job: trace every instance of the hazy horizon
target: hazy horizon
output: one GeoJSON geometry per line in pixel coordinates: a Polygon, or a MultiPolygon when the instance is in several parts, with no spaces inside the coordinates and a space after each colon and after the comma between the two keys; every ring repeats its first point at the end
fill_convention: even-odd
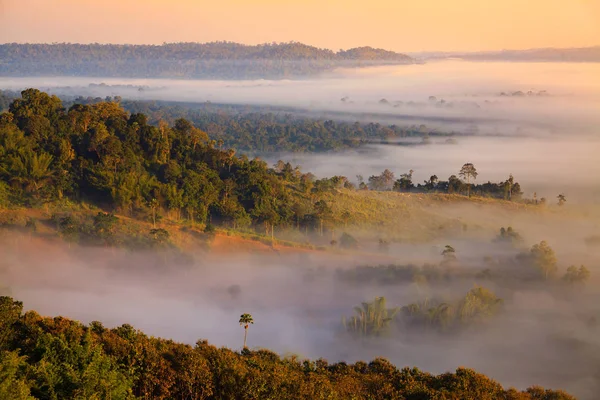
{"type": "Polygon", "coordinates": [[[388,0],[375,0],[367,11],[359,1],[344,1],[334,0],[323,4],[313,0],[300,2],[293,0],[285,2],[266,0],[255,1],[251,3],[234,0],[206,4],[189,0],[179,0],[168,2],[157,0],[119,2],[111,0],[100,3],[83,3],[70,0],[43,1],[37,0],[0,0],[0,35],[3,43],[46,43],[63,42],[96,43],[159,44],[167,42],[198,42],[231,41],[246,44],[295,41],[333,50],[364,46],[378,47],[400,52],[467,51],[489,51],[507,49],[556,48],[597,46],[600,35],[600,0],[580,0],[567,3],[558,0],[521,2],[516,0],[504,1],[496,0],[482,3],[471,0],[460,0],[449,5],[441,5],[432,0],[415,3],[401,3],[388,0]],[[305,29],[309,21],[312,29],[305,29]]]}

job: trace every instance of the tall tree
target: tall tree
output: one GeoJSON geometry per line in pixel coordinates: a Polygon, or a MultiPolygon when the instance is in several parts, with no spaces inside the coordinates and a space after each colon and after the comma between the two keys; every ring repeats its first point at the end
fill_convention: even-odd
{"type": "Polygon", "coordinates": [[[314,204],[315,213],[320,223],[320,235],[323,236],[323,224],[325,220],[329,220],[332,217],[333,213],[330,207],[325,200],[320,200],[314,204]]]}
{"type": "Polygon", "coordinates": [[[557,259],[555,253],[546,241],[542,241],[538,244],[536,244],[530,249],[530,254],[533,260],[534,266],[538,268],[543,275],[546,280],[554,276],[557,270],[557,259]]]}
{"type": "Polygon", "coordinates": [[[468,195],[470,198],[471,178],[474,180],[477,178],[478,174],[475,167],[472,163],[467,163],[465,164],[464,164],[459,172],[459,176],[462,178],[467,180],[467,185],[468,195]]]}
{"type": "Polygon", "coordinates": [[[243,326],[245,331],[244,332],[244,349],[248,348],[247,347],[247,332],[250,324],[254,324],[254,321],[252,315],[247,313],[245,313],[240,316],[239,322],[240,326],[243,326]]]}

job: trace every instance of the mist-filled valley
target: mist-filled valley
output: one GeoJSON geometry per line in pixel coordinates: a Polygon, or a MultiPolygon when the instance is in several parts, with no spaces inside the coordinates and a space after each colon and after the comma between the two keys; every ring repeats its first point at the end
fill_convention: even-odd
{"type": "Polygon", "coordinates": [[[127,322],[149,334],[192,343],[202,337],[217,345],[240,348],[242,336],[235,317],[250,310],[256,322],[249,331],[250,348],[268,348],[280,354],[350,362],[384,356],[396,365],[413,365],[435,374],[466,365],[520,390],[533,383],[566,390],[582,398],[595,398],[600,351],[597,339],[599,248],[593,238],[599,238],[598,209],[577,211],[524,209],[492,204],[442,203],[425,206],[427,214],[391,221],[412,231],[428,217],[442,223],[458,222],[458,228],[448,228],[434,240],[414,243],[393,242],[383,245],[375,238],[385,234],[380,230],[347,229],[360,242],[359,248],[333,252],[258,248],[246,252],[234,237],[228,245],[215,246],[212,250],[187,249],[194,261],[163,263],[161,253],[75,246],[53,242],[47,243],[35,236],[4,232],[2,282],[10,288],[10,294],[44,315],[62,315],[88,323],[98,319],[111,328],[127,322]],[[390,310],[395,309],[395,317],[378,332],[364,334],[344,327],[341,319],[360,315],[354,309],[383,295],[390,310]],[[493,308],[474,300],[472,315],[462,307],[468,293],[478,286],[490,291],[481,297],[492,296],[493,308]],[[546,239],[556,255],[539,254],[530,248],[546,239]],[[499,227],[513,225],[516,236],[502,236],[499,227]],[[549,268],[551,279],[538,274],[539,268],[549,268]],[[579,265],[585,265],[590,276],[580,275],[579,265]],[[445,307],[454,307],[455,314],[444,314],[445,307]],[[577,266],[574,274],[566,270],[572,264],[577,266]],[[451,245],[453,254],[443,253],[451,245]]]}
{"type": "MultiPolygon", "coordinates": [[[[454,60],[433,62],[422,65],[387,66],[357,69],[339,69],[318,78],[298,80],[216,81],[64,77],[34,78],[0,78],[0,88],[16,91],[33,86],[69,99],[118,97],[135,104],[126,108],[133,112],[144,112],[152,121],[165,120],[172,123],[178,117],[188,118],[216,140],[223,139],[225,146],[263,157],[272,165],[281,158],[321,177],[343,175],[354,181],[357,175],[370,176],[387,168],[399,175],[413,169],[417,181],[428,179],[434,173],[446,178],[468,159],[476,163],[485,174],[483,179],[498,180],[511,173],[526,183],[527,195],[556,196],[551,190],[571,191],[575,198],[597,195],[598,164],[594,159],[600,147],[598,135],[600,100],[599,63],[545,63],[471,62],[454,60]],[[368,133],[347,138],[361,147],[319,144],[306,147],[291,133],[286,132],[286,139],[280,138],[290,117],[350,124],[381,124],[381,131],[370,137],[368,133]],[[259,140],[261,118],[282,119],[276,131],[259,140]],[[234,132],[236,122],[243,126],[248,123],[244,116],[251,113],[255,121],[244,137],[234,132]],[[218,120],[214,115],[231,114],[233,122],[218,120]],[[388,127],[404,129],[406,133],[391,132],[388,127]],[[236,108],[219,107],[218,104],[230,104],[236,108]],[[151,102],[157,100],[166,102],[153,106],[151,102]]],[[[316,130],[301,133],[315,136],[316,130]]]]}
{"type": "MultiPolygon", "coordinates": [[[[535,385],[565,391],[581,399],[594,399],[600,388],[600,346],[597,321],[600,316],[600,163],[596,160],[600,147],[600,64],[439,61],[425,64],[335,70],[302,80],[220,81],[54,77],[0,78],[0,88],[8,98],[0,119],[0,292],[24,303],[24,309],[81,321],[115,361],[131,355],[110,341],[113,335],[134,342],[123,323],[152,335],[193,345],[200,339],[235,350],[235,357],[250,357],[261,349],[270,349],[303,373],[328,370],[327,381],[342,388],[334,362],[354,363],[384,357],[399,368],[415,367],[437,375],[466,366],[520,392],[535,385]],[[305,365],[288,360],[327,359],[331,369],[305,365]],[[253,325],[242,320],[250,312],[253,325]]],[[[22,342],[36,362],[34,395],[46,398],[41,362],[54,362],[37,355],[45,334],[73,335],[70,328],[24,313],[12,339],[0,338],[0,350],[13,350],[25,331],[37,332],[39,343],[22,342]]],[[[167,398],[180,390],[177,383],[161,395],[148,395],[141,383],[148,376],[169,386],[159,372],[127,372],[136,397],[167,398]]],[[[449,396],[450,385],[422,378],[429,390],[404,396],[449,396]]],[[[562,394],[535,397],[534,391],[473,398],[572,398],[562,394]]],[[[166,343],[154,345],[172,365],[181,365],[167,357],[166,343]]],[[[194,347],[208,360],[206,343],[194,347]]],[[[248,398],[267,396],[258,389],[248,398]]],[[[193,395],[184,398],[230,398],[193,395]]],[[[113,370],[125,374],[121,364],[113,370]]]]}

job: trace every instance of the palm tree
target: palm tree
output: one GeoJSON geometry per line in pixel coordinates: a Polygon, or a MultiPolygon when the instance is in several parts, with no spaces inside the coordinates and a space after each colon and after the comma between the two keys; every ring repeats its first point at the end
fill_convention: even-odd
{"type": "Polygon", "coordinates": [[[246,345],[247,337],[247,331],[250,324],[254,324],[253,318],[251,314],[245,313],[240,316],[240,321],[239,319],[240,326],[243,326],[245,330],[244,337],[244,349],[248,348],[247,347],[246,345]]]}
{"type": "Polygon", "coordinates": [[[363,302],[361,307],[355,307],[354,310],[357,315],[353,316],[348,320],[344,317],[342,322],[347,331],[353,334],[364,337],[380,335],[385,332],[396,315],[401,310],[398,308],[386,309],[386,299],[383,297],[377,297],[373,302],[363,302]]]}
{"type": "Polygon", "coordinates": [[[35,194],[51,180],[53,173],[50,167],[53,159],[52,155],[45,153],[38,154],[30,150],[22,152],[12,160],[11,172],[13,176],[12,180],[24,187],[24,189],[35,194]]]}

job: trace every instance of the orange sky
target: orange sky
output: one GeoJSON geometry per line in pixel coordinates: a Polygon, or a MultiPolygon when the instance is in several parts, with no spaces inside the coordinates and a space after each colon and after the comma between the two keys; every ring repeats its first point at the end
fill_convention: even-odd
{"type": "Polygon", "coordinates": [[[480,50],[514,48],[591,46],[600,44],[600,0],[321,0],[45,0],[0,0],[0,42],[159,43],[165,42],[226,40],[252,44],[268,42],[297,41],[333,49],[367,45],[401,51],[442,50],[480,50]]]}

